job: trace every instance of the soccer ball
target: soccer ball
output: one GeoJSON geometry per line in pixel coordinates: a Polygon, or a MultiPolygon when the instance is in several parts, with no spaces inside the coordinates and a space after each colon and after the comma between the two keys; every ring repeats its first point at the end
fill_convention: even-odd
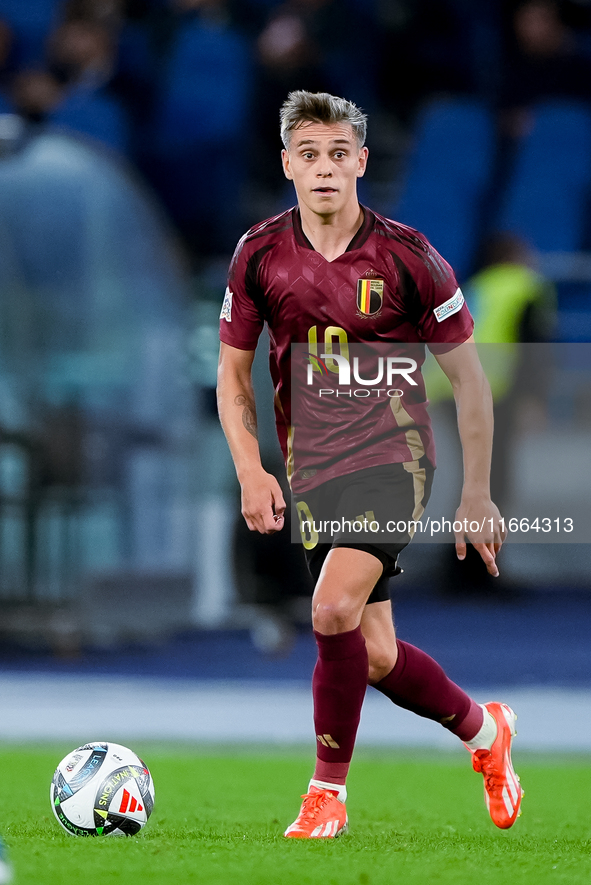
{"type": "Polygon", "coordinates": [[[9,885],[13,880],[13,875],[12,868],[7,857],[4,845],[0,838],[0,885],[9,885]]]}
{"type": "Polygon", "coordinates": [[[68,833],[81,836],[134,835],[146,824],[154,806],[154,786],[149,770],[136,754],[127,748],[112,742],[91,742],[72,751],[59,764],[54,774],[50,789],[50,801],[57,820],[68,833]]]}

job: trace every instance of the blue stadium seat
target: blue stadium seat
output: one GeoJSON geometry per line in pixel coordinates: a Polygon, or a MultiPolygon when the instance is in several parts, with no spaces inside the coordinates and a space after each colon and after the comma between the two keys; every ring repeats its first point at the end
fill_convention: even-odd
{"type": "Polygon", "coordinates": [[[161,85],[154,116],[144,141],[148,178],[159,193],[172,218],[187,238],[202,248],[223,252],[231,250],[243,227],[240,218],[240,196],[246,176],[245,126],[250,106],[252,79],[252,65],[246,40],[235,29],[196,17],[183,26],[177,37],[161,85]]]}
{"type": "Polygon", "coordinates": [[[9,23],[16,36],[15,61],[20,66],[32,65],[42,61],[44,54],[45,41],[50,30],[56,21],[62,5],[60,0],[0,0],[0,18],[9,23]]]}
{"type": "Polygon", "coordinates": [[[400,200],[392,211],[393,218],[422,231],[453,267],[460,280],[470,271],[476,245],[483,196],[491,175],[495,148],[494,126],[491,114],[483,104],[469,99],[435,100],[425,107],[418,120],[413,148],[409,157],[407,174],[400,200]]]}
{"type": "Polygon", "coordinates": [[[166,148],[198,142],[199,144],[214,143],[233,137],[238,133],[245,119],[251,80],[251,67],[246,44],[240,35],[233,30],[196,19],[184,27],[178,37],[169,65],[157,109],[154,130],[155,137],[166,148]]]}
{"type": "Polygon", "coordinates": [[[591,112],[586,106],[571,102],[552,101],[538,105],[535,111],[533,127],[520,146],[513,175],[508,187],[496,226],[500,229],[513,231],[527,239],[535,248],[543,252],[554,251],[575,251],[582,248],[584,239],[587,203],[591,184],[591,112]]]}
{"type": "Polygon", "coordinates": [[[100,92],[89,93],[83,90],[77,90],[66,97],[50,115],[49,122],[89,137],[123,154],[127,151],[129,141],[128,122],[124,111],[117,101],[100,92]]]}

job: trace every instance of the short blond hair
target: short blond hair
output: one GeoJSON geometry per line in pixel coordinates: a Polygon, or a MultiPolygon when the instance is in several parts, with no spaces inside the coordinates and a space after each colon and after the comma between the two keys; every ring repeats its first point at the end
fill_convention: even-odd
{"type": "Polygon", "coordinates": [[[365,144],[367,125],[367,115],[362,111],[351,101],[325,93],[313,93],[302,90],[290,92],[280,111],[281,137],[284,147],[288,150],[293,131],[299,128],[303,122],[312,122],[324,124],[344,123],[351,125],[360,149],[365,144]]]}

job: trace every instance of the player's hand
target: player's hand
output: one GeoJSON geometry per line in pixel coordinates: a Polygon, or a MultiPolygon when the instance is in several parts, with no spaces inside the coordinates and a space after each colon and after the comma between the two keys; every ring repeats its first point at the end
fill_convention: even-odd
{"type": "Polygon", "coordinates": [[[498,577],[499,573],[496,558],[506,535],[498,508],[489,497],[463,495],[455,516],[454,532],[456,541],[455,546],[458,559],[464,560],[466,556],[466,541],[470,542],[479,553],[490,575],[498,577]],[[457,524],[461,522],[461,530],[457,524]]]}
{"type": "Polygon", "coordinates": [[[260,533],[271,534],[281,530],[284,524],[284,514],[286,506],[280,485],[275,477],[261,468],[241,479],[242,500],[242,513],[249,529],[260,533]]]}

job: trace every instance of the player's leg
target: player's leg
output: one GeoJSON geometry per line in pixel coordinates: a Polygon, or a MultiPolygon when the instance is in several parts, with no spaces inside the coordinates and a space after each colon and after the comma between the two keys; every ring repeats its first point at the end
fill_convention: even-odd
{"type": "Polygon", "coordinates": [[[314,592],[312,603],[312,621],[318,648],[318,658],[313,677],[314,710],[317,739],[317,761],[314,778],[344,785],[352,753],[368,678],[368,655],[365,641],[360,625],[366,601],[382,572],[382,563],[368,552],[350,548],[337,548],[331,550],[327,557],[314,592]]]}
{"type": "Polygon", "coordinates": [[[395,637],[390,601],[382,601],[366,605],[360,624],[367,645],[369,682],[396,704],[417,714],[438,722],[460,738],[471,752],[474,769],[484,775],[486,804],[493,822],[502,829],[512,826],[520,812],[520,806],[523,793],[511,762],[511,743],[515,730],[515,715],[507,705],[496,703],[479,705],[448,677],[439,664],[423,651],[395,637]]]}
{"type": "MultiPolygon", "coordinates": [[[[510,764],[511,712],[496,705],[479,706],[451,681],[433,659],[412,645],[396,640],[386,577],[399,572],[395,558],[411,538],[391,539],[388,544],[360,543],[359,536],[333,538],[334,549],[324,542],[306,551],[310,570],[317,581],[314,603],[314,625],[320,654],[314,677],[315,716],[318,754],[316,771],[298,819],[285,835],[333,836],[339,824],[326,818],[339,816],[337,796],[345,797],[344,783],[352,753],[364,692],[359,676],[364,668],[368,681],[398,705],[441,723],[461,738],[474,753],[474,767],[484,772],[490,813],[498,826],[510,826],[516,816],[521,795],[519,786],[512,814],[493,812],[499,801],[491,801],[491,789],[498,797],[509,783],[514,795],[516,778],[510,764]],[[358,569],[355,554],[365,554],[372,566],[360,585],[362,569],[358,569]],[[327,824],[310,827],[321,816],[327,824]],[[307,832],[300,826],[303,817],[307,832]]],[[[419,465],[393,465],[386,472],[364,471],[346,478],[345,497],[353,489],[351,513],[377,510],[385,491],[388,509],[396,501],[402,519],[416,518],[417,500],[427,500],[430,478],[419,465]]]]}
{"type": "Polygon", "coordinates": [[[462,689],[449,679],[439,664],[423,651],[408,643],[396,638],[390,601],[381,601],[366,606],[361,619],[361,629],[366,640],[369,662],[369,682],[397,705],[438,722],[465,741],[474,738],[483,725],[484,715],[483,708],[470,698],[462,689]]]}
{"type": "Polygon", "coordinates": [[[345,782],[353,751],[368,679],[368,658],[365,640],[359,625],[365,604],[382,572],[381,561],[364,550],[344,548],[332,548],[326,557],[316,585],[312,603],[313,628],[318,647],[318,657],[313,676],[314,720],[317,739],[317,759],[314,773],[297,819],[284,834],[292,838],[316,838],[335,837],[347,826],[345,782]]]}
{"type": "Polygon", "coordinates": [[[395,639],[387,583],[388,575],[398,574],[397,556],[410,540],[410,533],[398,535],[398,523],[409,525],[411,521],[419,519],[430,495],[433,471],[423,460],[357,474],[346,491],[353,503],[353,512],[371,511],[379,526],[396,523],[396,531],[384,545],[380,533],[373,539],[373,551],[382,561],[384,573],[369,599],[361,623],[369,654],[368,665],[371,683],[395,703],[418,714],[439,722],[459,737],[472,752],[473,767],[484,774],[486,802],[495,825],[504,828],[511,826],[519,813],[522,791],[512,766],[510,751],[515,717],[510,708],[500,704],[477,705],[462,689],[449,679],[443,670],[428,654],[407,643],[395,639]]]}
{"type": "Polygon", "coordinates": [[[388,599],[375,602],[366,605],[363,612],[360,625],[365,639],[368,655],[368,684],[374,686],[389,674],[395,666],[398,655],[397,641],[393,619],[391,601],[388,599]]]}

